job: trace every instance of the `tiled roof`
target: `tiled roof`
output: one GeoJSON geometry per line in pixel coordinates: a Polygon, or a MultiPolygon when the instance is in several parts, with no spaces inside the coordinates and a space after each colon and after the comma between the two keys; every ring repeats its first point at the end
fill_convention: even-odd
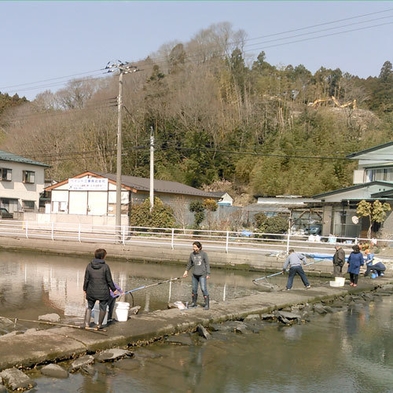
{"type": "MultiPolygon", "coordinates": [[[[197,196],[201,197],[210,198],[218,198],[217,194],[203,191],[190,186],[185,185],[181,183],[170,181],[158,180],[154,179],[154,191],[156,192],[177,194],[197,196]]],[[[122,184],[138,191],[150,191],[150,178],[145,178],[130,176],[126,176],[122,175],[122,184]]],[[[116,182],[116,174],[108,174],[100,173],[99,175],[107,178],[115,182],[116,182]]]]}
{"type": "Polygon", "coordinates": [[[37,161],[36,161],[26,158],[16,155],[12,153],[0,150],[0,161],[18,162],[19,163],[29,164],[39,166],[49,167],[51,166],[37,161]]]}

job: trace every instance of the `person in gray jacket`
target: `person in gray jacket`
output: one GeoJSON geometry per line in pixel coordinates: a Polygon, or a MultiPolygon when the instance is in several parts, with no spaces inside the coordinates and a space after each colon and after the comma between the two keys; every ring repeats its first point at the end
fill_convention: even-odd
{"type": "Polygon", "coordinates": [[[345,263],[345,252],[341,245],[337,244],[336,243],[335,249],[335,253],[333,257],[333,276],[336,277],[342,277],[342,269],[345,263]]]}
{"type": "Polygon", "coordinates": [[[194,268],[192,278],[192,300],[191,307],[197,307],[198,289],[198,285],[200,285],[205,301],[204,307],[205,311],[209,309],[209,294],[207,288],[207,281],[210,277],[210,266],[208,256],[206,252],[202,250],[202,245],[199,241],[193,242],[193,251],[190,255],[188,263],[185,271],[183,277],[188,277],[188,271],[192,268],[194,268]]]}
{"type": "Polygon", "coordinates": [[[297,274],[299,275],[306,289],[308,289],[311,287],[304,271],[301,264],[306,264],[306,258],[303,254],[297,253],[293,249],[289,249],[289,254],[284,264],[283,269],[284,274],[289,266],[289,274],[286,287],[286,290],[290,290],[292,288],[294,276],[297,274]]]}

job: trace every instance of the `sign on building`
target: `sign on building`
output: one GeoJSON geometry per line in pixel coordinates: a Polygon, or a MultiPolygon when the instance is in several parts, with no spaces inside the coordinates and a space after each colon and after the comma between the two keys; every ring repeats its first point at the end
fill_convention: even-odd
{"type": "Polygon", "coordinates": [[[85,178],[72,178],[68,180],[68,182],[69,190],[76,191],[98,191],[96,190],[103,191],[107,191],[108,189],[108,180],[109,179],[105,178],[83,177],[85,178]]]}

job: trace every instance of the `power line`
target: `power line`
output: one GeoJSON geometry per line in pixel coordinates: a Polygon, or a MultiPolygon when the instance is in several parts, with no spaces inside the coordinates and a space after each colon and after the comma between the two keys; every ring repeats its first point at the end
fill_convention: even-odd
{"type": "MultiPolygon", "coordinates": [[[[320,27],[344,22],[356,19],[364,18],[373,15],[392,12],[393,9],[387,9],[387,10],[370,13],[333,21],[326,22],[318,24],[276,33],[269,34],[253,38],[245,39],[245,47],[258,46],[252,50],[265,49],[307,41],[336,35],[349,33],[361,30],[379,27],[393,23],[393,22],[358,28],[344,31],[321,35],[316,37],[310,37],[300,40],[291,41],[284,43],[280,42],[283,40],[289,40],[307,34],[316,34],[321,32],[350,26],[355,24],[350,24],[334,27],[327,29],[323,29],[308,33],[300,34],[293,34],[302,31],[320,27]],[[287,38],[279,38],[267,41],[252,43],[250,42],[267,38],[280,36],[290,34],[287,38]],[[266,43],[270,43],[272,45],[265,46],[266,43]]],[[[83,75],[91,75],[97,73],[101,73],[106,69],[99,69],[88,72],[84,72],[76,74],[27,83],[7,86],[0,86],[0,91],[5,91],[9,89],[26,86],[26,88],[19,91],[21,92],[42,89],[49,87],[64,85],[71,78],[79,77],[83,75]],[[64,80],[62,79],[67,79],[64,83],[58,82],[52,84],[48,84],[45,82],[64,80]]],[[[166,60],[163,56],[162,58],[156,57],[154,60],[157,65],[166,63],[166,60]]],[[[389,16],[376,19],[372,19],[355,23],[358,24],[362,24],[377,20],[389,18],[389,16]]],[[[192,56],[188,56],[188,60],[196,59],[202,54],[197,52],[192,56]]],[[[228,45],[239,45],[238,41],[228,42],[228,45]]]]}

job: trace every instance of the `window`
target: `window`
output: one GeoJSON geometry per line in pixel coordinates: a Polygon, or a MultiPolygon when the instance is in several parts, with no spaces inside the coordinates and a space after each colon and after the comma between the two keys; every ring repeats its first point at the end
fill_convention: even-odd
{"type": "Polygon", "coordinates": [[[34,211],[35,205],[35,201],[24,200],[22,201],[23,209],[26,211],[34,211]]]}
{"type": "Polygon", "coordinates": [[[35,172],[33,171],[23,171],[23,183],[29,183],[31,184],[35,182],[35,172]]]}
{"type": "Polygon", "coordinates": [[[383,168],[371,168],[367,170],[367,175],[368,181],[389,181],[389,182],[393,181],[393,167],[385,167],[383,168]]]}
{"type": "Polygon", "coordinates": [[[11,181],[12,179],[12,169],[4,168],[0,168],[0,173],[2,182],[3,181],[11,181]]]}

